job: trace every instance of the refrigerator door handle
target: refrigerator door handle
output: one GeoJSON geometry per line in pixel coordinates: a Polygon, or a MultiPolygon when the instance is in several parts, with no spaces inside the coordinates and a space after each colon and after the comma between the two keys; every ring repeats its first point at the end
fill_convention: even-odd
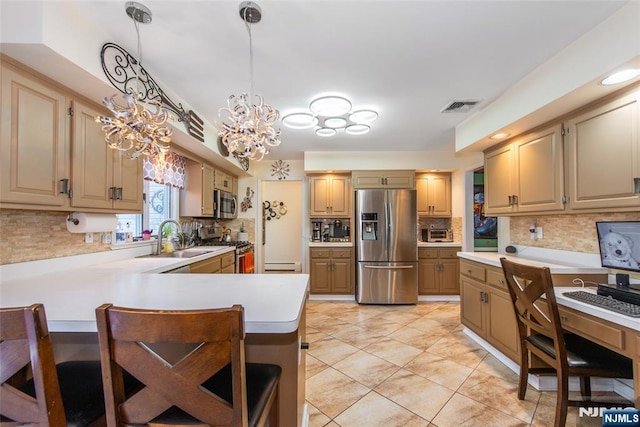
{"type": "Polygon", "coordinates": [[[362,267],[366,268],[375,269],[411,269],[415,268],[411,265],[397,266],[387,266],[369,265],[365,265],[362,267]]]}

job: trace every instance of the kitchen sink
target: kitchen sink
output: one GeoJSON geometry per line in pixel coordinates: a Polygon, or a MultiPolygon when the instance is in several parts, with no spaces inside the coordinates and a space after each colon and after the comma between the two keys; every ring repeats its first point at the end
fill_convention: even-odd
{"type": "Polygon", "coordinates": [[[190,258],[201,255],[207,254],[215,251],[215,249],[184,249],[176,251],[158,254],[153,254],[140,256],[136,258],[190,258]]]}

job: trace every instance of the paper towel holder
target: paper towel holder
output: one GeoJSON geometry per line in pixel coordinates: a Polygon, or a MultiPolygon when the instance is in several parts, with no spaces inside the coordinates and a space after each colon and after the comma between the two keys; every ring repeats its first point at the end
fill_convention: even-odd
{"type": "Polygon", "coordinates": [[[67,221],[71,222],[75,225],[77,226],[79,223],[79,219],[73,217],[73,213],[70,213],[68,217],[67,216],[67,221]]]}

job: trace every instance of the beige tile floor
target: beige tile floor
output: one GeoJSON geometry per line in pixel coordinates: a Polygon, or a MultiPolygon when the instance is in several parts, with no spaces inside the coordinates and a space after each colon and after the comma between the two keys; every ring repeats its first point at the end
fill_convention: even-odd
{"type": "MultiPolygon", "coordinates": [[[[553,426],[556,393],[537,391],[530,387],[523,402],[516,396],[518,376],[463,333],[459,317],[459,303],[432,302],[406,306],[364,305],[343,301],[309,301],[307,315],[307,340],[310,344],[306,359],[306,399],[309,406],[310,426],[372,427],[417,426],[553,426]]],[[[576,408],[570,408],[566,426],[601,426],[601,418],[580,417],[576,408]]]]}

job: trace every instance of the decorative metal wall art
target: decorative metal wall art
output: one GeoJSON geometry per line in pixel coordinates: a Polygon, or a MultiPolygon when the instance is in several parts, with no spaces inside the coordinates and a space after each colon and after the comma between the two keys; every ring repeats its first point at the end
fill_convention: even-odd
{"type": "Polygon", "coordinates": [[[288,209],[285,204],[281,201],[274,200],[273,202],[265,201],[263,204],[264,210],[263,215],[266,220],[272,220],[279,219],[287,213],[288,209]]]}
{"type": "Polygon", "coordinates": [[[290,172],[290,165],[282,160],[276,160],[272,165],[272,171],[271,176],[275,176],[280,180],[286,179],[290,172]]]}
{"type": "Polygon", "coordinates": [[[249,158],[240,156],[235,151],[233,154],[234,156],[238,161],[243,170],[246,171],[249,169],[249,158]]]}
{"type": "Polygon", "coordinates": [[[246,195],[241,203],[241,210],[242,212],[246,212],[249,208],[252,208],[252,199],[254,195],[254,190],[253,190],[249,187],[247,187],[246,195]]]}
{"type": "Polygon", "coordinates": [[[124,94],[136,91],[137,79],[139,83],[140,101],[156,101],[172,112],[176,114],[178,121],[185,123],[187,131],[191,136],[204,143],[204,121],[192,110],[186,111],[181,103],[177,104],[171,100],[143,67],[139,66],[139,76],[136,72],[137,60],[123,48],[114,43],[105,43],[101,50],[101,63],[106,76],[115,88],[124,94]]]}

